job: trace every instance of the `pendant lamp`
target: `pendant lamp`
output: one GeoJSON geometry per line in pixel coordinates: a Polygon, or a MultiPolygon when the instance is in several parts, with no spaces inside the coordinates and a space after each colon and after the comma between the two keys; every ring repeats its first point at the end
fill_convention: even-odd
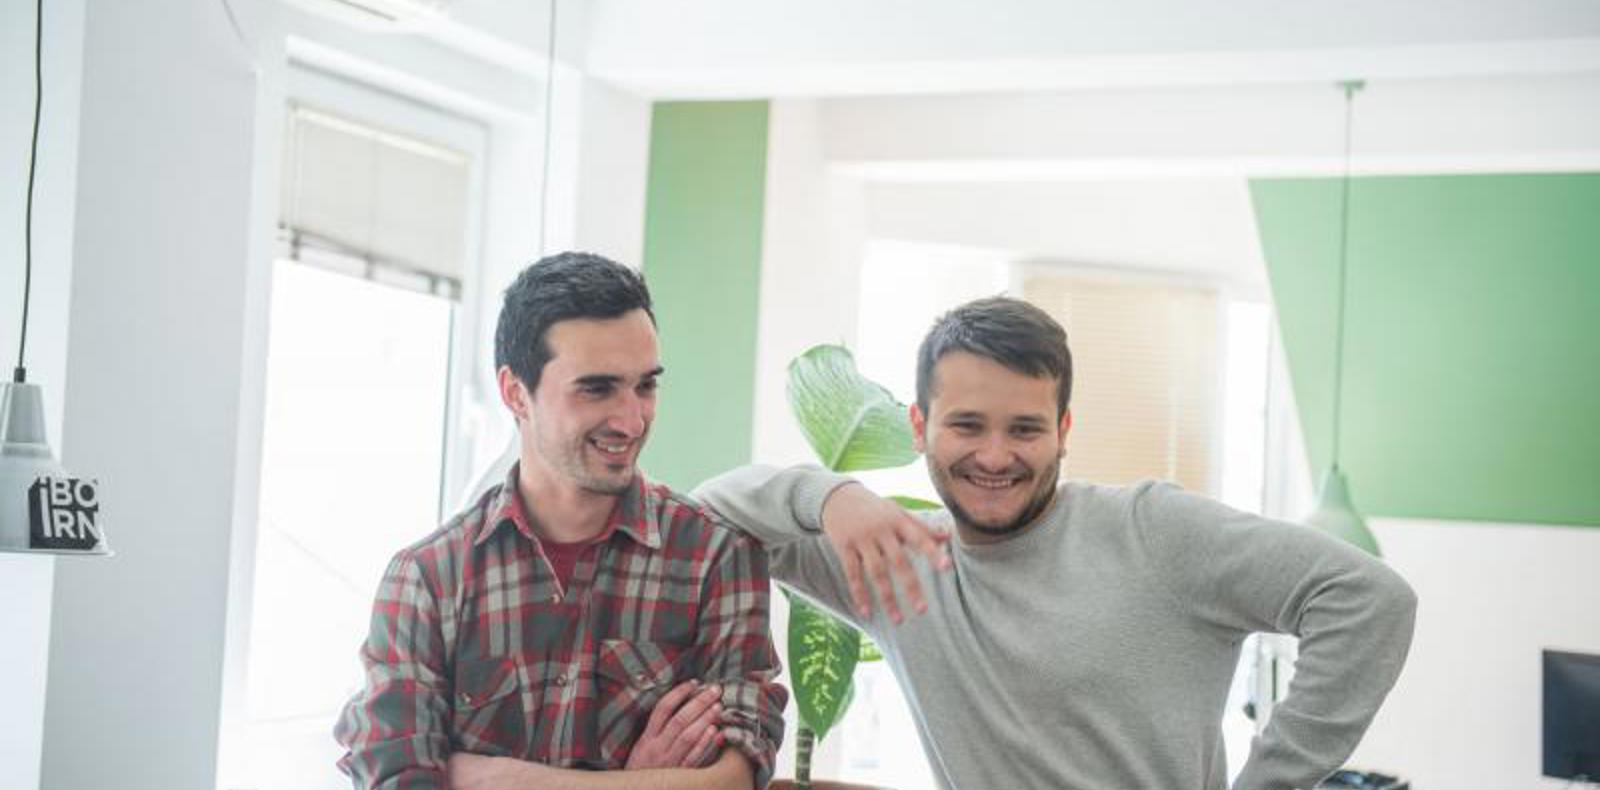
{"type": "Polygon", "coordinates": [[[1340,230],[1334,364],[1334,400],[1332,412],[1332,446],[1329,465],[1321,477],[1318,503],[1315,509],[1305,520],[1307,525],[1354,545],[1376,556],[1381,555],[1377,542],[1351,497],[1347,480],[1339,464],[1343,380],[1343,368],[1348,272],[1348,244],[1350,224],[1350,187],[1351,135],[1354,95],[1366,85],[1363,81],[1346,81],[1337,84],[1345,96],[1345,125],[1343,169],[1341,193],[1340,230]]]}
{"type": "Polygon", "coordinates": [[[43,1],[39,0],[36,4],[35,81],[36,90],[26,197],[24,276],[18,360],[11,381],[0,383],[0,551],[88,555],[109,555],[99,520],[99,487],[96,481],[72,477],[58,464],[47,440],[43,390],[26,379],[25,357],[32,268],[32,204],[42,100],[42,71],[41,64],[43,1]]]}

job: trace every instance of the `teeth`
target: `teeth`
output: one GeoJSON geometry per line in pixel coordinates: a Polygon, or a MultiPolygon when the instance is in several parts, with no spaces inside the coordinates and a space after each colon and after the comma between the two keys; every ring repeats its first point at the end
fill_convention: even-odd
{"type": "Polygon", "coordinates": [[[606,444],[597,440],[592,443],[599,448],[606,452],[615,454],[624,452],[629,447],[627,443],[612,445],[606,444]]]}
{"type": "Polygon", "coordinates": [[[988,478],[971,475],[969,475],[967,479],[974,484],[980,487],[991,489],[1000,489],[1008,487],[1015,481],[1011,478],[988,478]]]}

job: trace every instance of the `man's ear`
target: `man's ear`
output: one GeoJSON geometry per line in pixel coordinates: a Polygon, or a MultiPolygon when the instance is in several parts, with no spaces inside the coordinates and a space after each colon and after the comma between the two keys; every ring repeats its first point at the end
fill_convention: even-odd
{"type": "Polygon", "coordinates": [[[518,422],[527,421],[531,407],[531,395],[520,379],[512,371],[509,366],[502,365],[497,371],[497,380],[499,393],[503,403],[513,414],[518,422]]]}
{"type": "Polygon", "coordinates": [[[1060,446],[1059,454],[1063,456],[1066,454],[1066,439],[1072,423],[1072,414],[1070,408],[1063,411],[1058,428],[1058,434],[1060,446]]]}
{"type": "Polygon", "coordinates": [[[925,416],[917,404],[912,404],[909,408],[909,417],[913,433],[913,441],[915,452],[926,453],[926,441],[925,437],[926,425],[925,416]]]}

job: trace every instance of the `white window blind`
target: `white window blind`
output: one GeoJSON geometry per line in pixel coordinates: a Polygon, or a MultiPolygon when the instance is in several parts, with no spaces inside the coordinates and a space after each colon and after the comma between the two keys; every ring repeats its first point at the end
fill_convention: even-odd
{"type": "Polygon", "coordinates": [[[465,153],[298,104],[290,107],[280,223],[287,257],[407,287],[457,298],[465,267],[471,160],[465,153]]]}
{"type": "Polygon", "coordinates": [[[1023,275],[1023,297],[1051,313],[1066,328],[1074,360],[1073,425],[1068,437],[1065,474],[1074,479],[1108,483],[1127,483],[1146,478],[1168,479],[1194,491],[1209,492],[1212,481],[1212,450],[1218,386],[1217,295],[1209,290],[1181,285],[1096,279],[1034,270],[1023,275]]]}

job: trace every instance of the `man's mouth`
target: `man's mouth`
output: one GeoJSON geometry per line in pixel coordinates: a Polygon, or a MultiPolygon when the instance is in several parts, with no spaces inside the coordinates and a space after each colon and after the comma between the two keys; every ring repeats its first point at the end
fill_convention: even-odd
{"type": "Polygon", "coordinates": [[[624,455],[633,445],[632,440],[624,440],[604,439],[596,437],[590,439],[590,444],[606,454],[611,455],[624,455]]]}
{"type": "Polygon", "coordinates": [[[969,471],[963,471],[958,475],[964,480],[980,488],[997,491],[1007,489],[1020,484],[1026,476],[1018,474],[1011,474],[993,475],[969,471]]]}

